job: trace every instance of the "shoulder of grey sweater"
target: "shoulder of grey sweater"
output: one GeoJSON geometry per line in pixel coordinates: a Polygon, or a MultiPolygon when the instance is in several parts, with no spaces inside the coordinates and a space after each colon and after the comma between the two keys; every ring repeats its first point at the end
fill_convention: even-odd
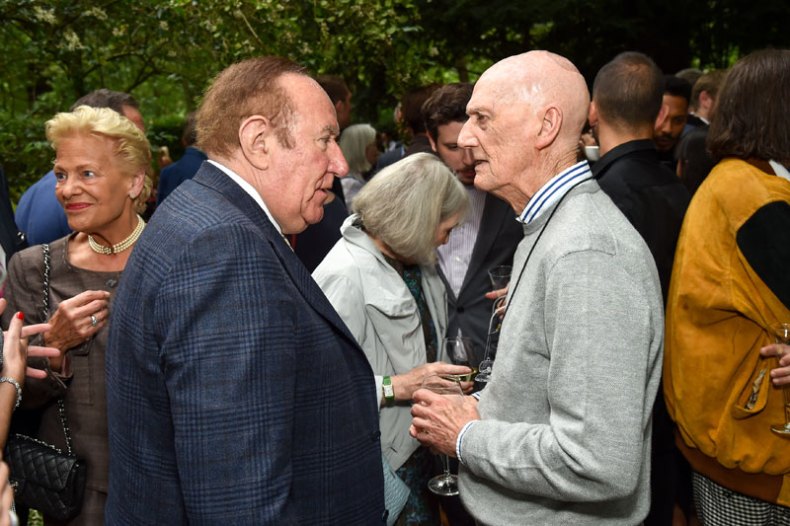
{"type": "Polygon", "coordinates": [[[547,229],[540,242],[548,252],[560,257],[567,253],[590,250],[603,252],[614,257],[624,254],[635,254],[638,258],[650,254],[640,236],[608,196],[599,190],[592,192],[573,193],[563,202],[547,226],[547,229]]]}

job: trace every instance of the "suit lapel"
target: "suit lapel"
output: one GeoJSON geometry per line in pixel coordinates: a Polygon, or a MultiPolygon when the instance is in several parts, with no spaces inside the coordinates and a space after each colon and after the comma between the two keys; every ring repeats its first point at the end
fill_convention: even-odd
{"type": "Polygon", "coordinates": [[[465,289],[470,280],[474,276],[479,272],[487,271],[488,269],[481,268],[488,259],[488,254],[500,231],[503,223],[506,219],[506,213],[510,208],[506,206],[501,206],[504,204],[491,194],[486,194],[485,203],[481,223],[473,251],[470,261],[459,296],[463,295],[465,289]]]}
{"type": "Polygon", "coordinates": [[[267,239],[286,272],[290,277],[294,285],[311,307],[357,347],[358,344],[307,270],[286,241],[279,233],[266,214],[256,201],[228,176],[211,163],[204,163],[194,178],[195,182],[211,187],[223,195],[231,205],[240,209],[242,213],[253,221],[267,239]]]}

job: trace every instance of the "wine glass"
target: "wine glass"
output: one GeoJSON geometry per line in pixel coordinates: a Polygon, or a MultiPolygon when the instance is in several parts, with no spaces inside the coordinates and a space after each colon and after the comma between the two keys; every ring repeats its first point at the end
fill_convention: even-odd
{"type": "Polygon", "coordinates": [[[497,311],[504,304],[506,297],[504,296],[495,301],[493,307],[488,329],[486,344],[483,359],[478,366],[478,371],[474,382],[484,384],[490,381],[490,377],[493,369],[493,359],[498,341],[502,318],[497,311]]]}
{"type": "MultiPolygon", "coordinates": [[[[790,386],[786,385],[782,388],[784,403],[785,423],[771,426],[771,431],[776,434],[790,439],[790,386]]],[[[781,344],[790,345],[790,323],[779,323],[771,327],[776,343],[781,344]]]]}
{"type": "MultiPolygon", "coordinates": [[[[462,403],[463,397],[463,392],[459,380],[453,375],[430,375],[423,380],[421,388],[426,389],[452,399],[458,403],[462,403]]],[[[458,476],[450,473],[449,460],[448,455],[440,454],[443,468],[443,473],[434,477],[429,480],[428,485],[429,490],[435,494],[442,496],[455,496],[459,494],[458,483],[458,476]]]]}
{"type": "Polygon", "coordinates": [[[498,290],[506,287],[509,283],[511,277],[512,269],[511,265],[500,265],[491,268],[488,272],[494,290],[498,290]]]}
{"type": "Polygon", "coordinates": [[[475,359],[474,350],[474,343],[472,339],[468,337],[456,337],[454,338],[444,338],[443,344],[446,355],[454,364],[466,366],[471,369],[470,373],[454,375],[450,375],[456,380],[462,382],[472,381],[477,373],[477,368],[471,366],[475,359]]]}

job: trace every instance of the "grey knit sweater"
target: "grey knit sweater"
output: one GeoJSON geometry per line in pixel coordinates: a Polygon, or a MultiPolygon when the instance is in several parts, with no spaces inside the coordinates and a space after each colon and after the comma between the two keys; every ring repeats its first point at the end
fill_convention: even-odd
{"type": "Polygon", "coordinates": [[[636,231],[594,181],[587,181],[571,191],[550,221],[517,285],[517,278],[550,210],[525,227],[525,237],[515,255],[511,289],[515,288],[502,329],[492,380],[482,394],[479,407],[481,418],[468,429],[462,440],[461,496],[465,505],[482,525],[633,525],[641,523],[649,508],[651,411],[660,379],[663,335],[663,309],[658,277],[650,252],[636,231]]]}

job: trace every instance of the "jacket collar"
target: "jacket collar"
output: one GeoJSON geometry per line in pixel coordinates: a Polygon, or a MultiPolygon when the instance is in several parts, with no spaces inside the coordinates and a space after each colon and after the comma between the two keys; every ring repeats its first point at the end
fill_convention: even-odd
{"type": "Polygon", "coordinates": [[[324,318],[349,340],[361,353],[358,344],[316,283],[304,265],[294,253],[290,246],[271,222],[268,217],[255,200],[228,176],[218,168],[208,163],[204,163],[193,179],[197,183],[201,184],[218,192],[229,202],[228,206],[235,206],[256,225],[267,239],[286,272],[290,277],[293,284],[303,297],[308,305],[324,318]]]}
{"type": "Polygon", "coordinates": [[[658,162],[658,153],[652,140],[648,139],[640,139],[626,142],[619,145],[609,151],[596,162],[592,164],[591,170],[595,178],[600,178],[607,169],[616,161],[625,156],[638,152],[644,155],[652,157],[658,162]]]}

